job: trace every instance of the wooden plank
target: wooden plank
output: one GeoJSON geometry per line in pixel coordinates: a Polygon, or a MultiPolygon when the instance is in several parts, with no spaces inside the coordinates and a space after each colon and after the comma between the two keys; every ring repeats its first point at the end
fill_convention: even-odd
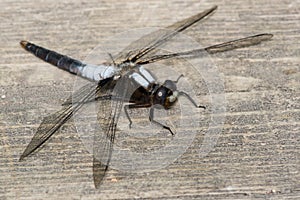
{"type": "MultiPolygon", "coordinates": [[[[209,1],[136,1],[132,0],[120,1],[91,1],[85,2],[75,1],[54,2],[49,0],[43,1],[0,1],[1,34],[0,65],[0,156],[0,199],[131,199],[135,198],[190,199],[300,199],[300,161],[299,131],[300,107],[299,36],[300,25],[299,2],[290,0],[282,1],[249,1],[235,0],[228,2],[219,0],[209,1]],[[30,140],[43,117],[59,109],[61,102],[71,94],[75,78],[71,75],[42,62],[26,52],[19,45],[19,41],[25,39],[76,58],[83,60],[98,43],[115,34],[131,29],[149,27],[165,27],[179,20],[214,6],[219,5],[217,12],[203,23],[193,27],[185,34],[204,46],[264,32],[275,34],[273,39],[260,45],[211,56],[212,62],[216,64],[224,78],[226,103],[226,118],[216,145],[206,157],[199,157],[199,149],[211,115],[210,110],[203,112],[200,124],[204,127],[198,127],[196,138],[183,155],[169,165],[156,171],[137,174],[113,169],[109,170],[101,188],[96,191],[92,181],[92,156],[85,148],[71,123],[67,125],[36,153],[22,162],[18,162],[19,157],[30,140]]],[[[209,96],[205,83],[199,81],[194,86],[195,93],[206,105],[210,105],[209,96]]],[[[167,141],[171,140],[167,134],[161,134],[167,141]]]]}

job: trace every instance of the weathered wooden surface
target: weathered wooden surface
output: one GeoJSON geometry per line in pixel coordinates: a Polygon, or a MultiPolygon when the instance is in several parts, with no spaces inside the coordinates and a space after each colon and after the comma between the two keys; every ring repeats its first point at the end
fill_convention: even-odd
{"type": "Polygon", "coordinates": [[[300,74],[299,70],[300,58],[300,10],[299,1],[290,0],[280,1],[263,0],[259,1],[243,0],[224,1],[220,0],[209,1],[168,1],[162,2],[154,0],[146,2],[129,0],[118,3],[114,1],[72,1],[56,2],[48,1],[1,1],[0,22],[1,26],[0,93],[0,199],[131,199],[135,198],[194,199],[300,199],[300,139],[299,135],[300,103],[300,74]],[[215,148],[204,158],[199,158],[196,154],[199,145],[196,139],[188,150],[172,164],[165,168],[151,173],[135,174],[109,170],[102,187],[96,191],[92,181],[92,157],[85,149],[71,125],[67,125],[46,144],[42,150],[22,162],[18,162],[19,157],[30,140],[43,117],[57,110],[62,100],[71,94],[74,77],[38,60],[19,47],[19,40],[26,39],[82,60],[97,43],[111,35],[133,28],[152,26],[164,27],[178,20],[208,8],[214,5],[219,5],[218,11],[204,23],[196,26],[186,33],[204,46],[261,32],[273,33],[275,37],[270,41],[257,46],[220,54],[213,57],[221,72],[224,76],[227,113],[223,131],[215,148]]]}

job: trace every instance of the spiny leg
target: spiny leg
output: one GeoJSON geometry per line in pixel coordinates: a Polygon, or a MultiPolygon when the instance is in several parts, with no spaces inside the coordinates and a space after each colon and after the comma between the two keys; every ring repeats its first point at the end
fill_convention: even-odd
{"type": "Polygon", "coordinates": [[[134,104],[130,104],[124,105],[124,111],[127,118],[129,122],[129,128],[131,128],[132,122],[132,121],[129,115],[128,109],[133,109],[142,108],[146,108],[151,106],[151,104],[147,103],[132,103],[134,104]]]}
{"type": "Polygon", "coordinates": [[[149,120],[153,123],[158,124],[156,125],[163,127],[161,128],[167,129],[173,136],[174,134],[171,129],[171,128],[155,120],[154,119],[154,107],[151,107],[150,110],[149,116],[149,120]]]}
{"type": "Polygon", "coordinates": [[[129,108],[130,110],[130,105],[125,105],[124,107],[124,111],[127,118],[129,122],[129,128],[131,128],[132,122],[132,121],[129,115],[128,110],[129,108]]]}
{"type": "MultiPolygon", "coordinates": [[[[131,128],[132,122],[132,121],[129,115],[128,109],[141,108],[151,107],[149,106],[151,105],[147,104],[131,104],[129,105],[125,105],[124,107],[124,111],[127,118],[129,122],[129,128],[131,128]]],[[[149,118],[150,122],[154,123],[159,126],[163,128],[168,130],[172,135],[175,135],[171,129],[171,128],[159,122],[154,119],[154,107],[152,107],[150,109],[149,118]]]]}
{"type": "Polygon", "coordinates": [[[201,105],[197,105],[197,103],[186,93],[182,91],[179,91],[179,95],[184,96],[192,103],[195,107],[200,108],[206,109],[206,107],[201,105]]]}
{"type": "MultiPolygon", "coordinates": [[[[201,105],[197,105],[195,101],[189,96],[190,95],[185,92],[181,91],[179,91],[179,97],[180,95],[184,96],[189,99],[189,100],[195,107],[200,108],[206,109],[206,107],[201,105]]],[[[185,76],[182,74],[176,79],[178,80],[174,81],[173,82],[177,84],[179,80],[183,77],[185,76]]]]}
{"type": "Polygon", "coordinates": [[[179,80],[183,77],[185,76],[182,74],[176,79],[178,80],[174,81],[173,82],[177,84],[179,80]]]}

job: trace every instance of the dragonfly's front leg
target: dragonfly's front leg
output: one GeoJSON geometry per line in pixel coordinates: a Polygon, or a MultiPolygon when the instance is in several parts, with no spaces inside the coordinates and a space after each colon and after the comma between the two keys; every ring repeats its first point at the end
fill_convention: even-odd
{"type": "Polygon", "coordinates": [[[162,127],[162,128],[166,129],[173,135],[175,135],[169,126],[167,126],[155,120],[154,119],[154,107],[151,107],[150,110],[149,116],[149,120],[153,123],[157,124],[157,125],[162,127]]]}
{"type": "Polygon", "coordinates": [[[193,97],[188,96],[190,95],[182,91],[179,91],[179,96],[184,96],[197,108],[201,108],[206,109],[206,107],[201,105],[197,105],[197,103],[191,98],[193,97]]]}

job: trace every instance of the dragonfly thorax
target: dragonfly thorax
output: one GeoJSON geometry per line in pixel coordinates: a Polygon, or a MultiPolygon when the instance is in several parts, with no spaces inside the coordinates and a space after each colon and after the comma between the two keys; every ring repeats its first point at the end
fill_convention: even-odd
{"type": "Polygon", "coordinates": [[[131,70],[129,69],[138,68],[139,66],[132,62],[123,62],[125,63],[117,64],[116,63],[116,68],[117,68],[125,72],[131,70]]]}

